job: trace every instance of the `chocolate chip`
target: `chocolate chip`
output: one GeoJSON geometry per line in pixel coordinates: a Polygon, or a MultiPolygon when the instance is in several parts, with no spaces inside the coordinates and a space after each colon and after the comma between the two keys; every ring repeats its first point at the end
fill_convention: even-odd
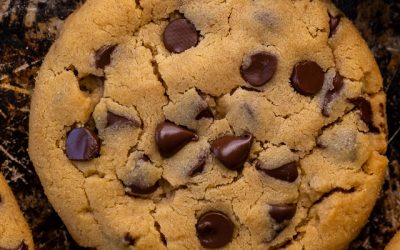
{"type": "Polygon", "coordinates": [[[199,120],[205,118],[209,118],[213,119],[214,117],[212,110],[207,106],[206,108],[201,111],[200,112],[195,118],[197,120],[199,120]]]}
{"type": "Polygon", "coordinates": [[[245,59],[242,65],[240,70],[242,76],[245,81],[255,87],[259,87],[264,85],[271,80],[275,73],[277,68],[277,57],[271,53],[261,52],[256,54],[252,55],[248,58],[245,59]]]}
{"type": "Polygon", "coordinates": [[[342,17],[341,15],[333,16],[329,13],[328,12],[330,20],[329,21],[330,30],[329,37],[330,38],[336,33],[337,29],[338,26],[342,17]]]}
{"type": "Polygon", "coordinates": [[[140,159],[146,162],[150,162],[150,159],[148,155],[144,154],[143,154],[140,159]]]}
{"type": "Polygon", "coordinates": [[[322,68],[315,62],[311,61],[302,61],[304,62],[297,63],[294,67],[293,72],[291,78],[291,83],[294,89],[301,94],[307,96],[312,96],[318,93],[321,89],[323,85],[324,81],[324,72],[322,68]]]}
{"type": "Polygon", "coordinates": [[[379,133],[380,131],[373,123],[373,116],[371,104],[369,101],[362,97],[355,97],[357,98],[352,98],[348,99],[348,101],[356,106],[361,112],[361,118],[367,125],[372,133],[379,133]]]}
{"type": "Polygon", "coordinates": [[[206,248],[217,248],[222,247],[226,245],[232,241],[233,237],[234,225],[228,216],[221,212],[216,211],[212,211],[204,214],[199,218],[196,227],[197,235],[199,239],[202,246],[206,248]]]}
{"type": "Polygon", "coordinates": [[[272,218],[278,223],[280,223],[286,220],[288,220],[292,219],[296,212],[297,207],[296,204],[281,204],[277,205],[270,205],[269,213],[272,218]]]}
{"type": "Polygon", "coordinates": [[[96,134],[86,128],[75,128],[68,134],[66,142],[66,150],[67,156],[70,160],[83,161],[91,160],[99,155],[100,147],[100,141],[96,134]]]}
{"type": "Polygon", "coordinates": [[[188,174],[188,176],[193,177],[198,174],[202,172],[203,171],[206,164],[206,157],[201,157],[197,163],[191,168],[188,174]]]}
{"type": "Polygon", "coordinates": [[[243,167],[243,165],[248,157],[251,147],[253,138],[251,134],[246,134],[242,136],[225,136],[217,139],[212,143],[211,148],[212,152],[216,157],[223,165],[229,169],[233,170],[237,170],[243,167]]]}
{"type": "Polygon", "coordinates": [[[129,186],[130,190],[132,194],[150,194],[154,192],[158,189],[159,186],[158,181],[155,185],[148,187],[143,187],[139,185],[141,184],[133,184],[129,186]]]}
{"type": "Polygon", "coordinates": [[[27,246],[23,240],[17,247],[13,248],[6,248],[0,247],[0,250],[29,250],[28,244],[27,246]]]}
{"type": "Polygon", "coordinates": [[[103,69],[110,64],[111,60],[111,55],[117,46],[116,44],[112,45],[106,45],[97,50],[95,54],[95,63],[97,68],[103,69]]]}
{"type": "Polygon", "coordinates": [[[257,169],[261,171],[274,178],[288,182],[294,182],[298,177],[298,175],[297,162],[293,162],[289,163],[277,168],[273,169],[265,169],[261,167],[262,163],[261,161],[257,161],[256,166],[257,169]]]}
{"type": "Polygon", "coordinates": [[[177,53],[181,53],[186,50],[197,45],[199,41],[199,34],[196,29],[194,25],[188,20],[184,18],[174,20],[168,24],[164,32],[163,37],[164,44],[167,50],[171,52],[177,53]]]}
{"type": "Polygon", "coordinates": [[[175,154],[187,144],[191,141],[197,141],[198,137],[195,133],[183,127],[174,124],[170,122],[166,121],[159,124],[156,129],[156,143],[158,147],[160,154],[165,158],[171,157],[175,154]]]}
{"type": "Polygon", "coordinates": [[[126,233],[124,237],[124,241],[128,244],[127,245],[131,246],[135,245],[135,240],[131,235],[130,233],[126,233]]]}
{"type": "Polygon", "coordinates": [[[322,114],[327,117],[329,117],[330,113],[329,114],[328,106],[332,101],[336,95],[336,94],[340,92],[344,85],[343,78],[339,73],[336,73],[335,77],[333,79],[332,86],[333,84],[333,89],[329,90],[326,94],[324,100],[322,111],[322,114]]]}
{"type": "Polygon", "coordinates": [[[125,117],[117,115],[111,112],[107,112],[107,127],[116,127],[131,126],[135,126],[139,125],[135,122],[125,117]]]}

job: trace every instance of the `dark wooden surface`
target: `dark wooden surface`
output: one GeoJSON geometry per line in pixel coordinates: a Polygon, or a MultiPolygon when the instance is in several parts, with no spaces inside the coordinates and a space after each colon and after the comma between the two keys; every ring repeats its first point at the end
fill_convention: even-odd
{"type": "MultiPolygon", "coordinates": [[[[42,188],[27,154],[29,105],[31,91],[34,87],[34,78],[44,56],[57,35],[58,29],[64,19],[76,8],[80,5],[81,0],[0,0],[0,156],[1,170],[9,182],[31,226],[36,244],[38,249],[80,249],[71,238],[62,222],[46,199],[42,188]]],[[[400,0],[334,0],[336,4],[349,18],[353,20],[362,33],[376,57],[385,80],[385,88],[388,98],[387,110],[389,123],[390,141],[387,154],[390,160],[390,164],[383,190],[368,223],[359,236],[351,245],[349,249],[361,249],[376,250],[382,249],[400,225],[400,167],[399,163],[400,155],[400,132],[396,137],[396,132],[400,127],[400,0]]]]}

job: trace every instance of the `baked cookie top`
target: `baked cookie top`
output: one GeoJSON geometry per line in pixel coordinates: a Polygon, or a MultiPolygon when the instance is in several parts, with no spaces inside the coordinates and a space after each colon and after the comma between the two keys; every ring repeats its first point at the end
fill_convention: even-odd
{"type": "Polygon", "coordinates": [[[400,232],[397,232],[386,246],[385,249],[386,250],[396,250],[400,249],[400,232]]]}
{"type": "Polygon", "coordinates": [[[0,173],[0,241],[0,250],[33,250],[34,246],[30,229],[16,201],[12,192],[8,186],[6,181],[0,173]]]}
{"type": "Polygon", "coordinates": [[[29,152],[47,195],[75,239],[83,246],[101,249],[195,249],[212,248],[235,249],[343,249],[357,234],[366,221],[377,197],[387,165],[385,102],[380,73],[372,55],[356,29],[329,1],[221,0],[200,1],[179,0],[88,0],[80,9],[68,18],[58,39],[50,50],[37,77],[31,108],[29,152]]]}

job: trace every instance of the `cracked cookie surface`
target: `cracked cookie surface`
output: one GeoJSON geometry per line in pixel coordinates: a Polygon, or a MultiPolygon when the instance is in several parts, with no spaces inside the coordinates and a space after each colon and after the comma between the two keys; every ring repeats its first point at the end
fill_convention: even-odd
{"type": "Polygon", "coordinates": [[[34,246],[30,229],[16,201],[12,192],[8,186],[6,181],[2,175],[0,174],[0,240],[0,250],[33,250],[34,246]]]}
{"type": "Polygon", "coordinates": [[[59,38],[49,51],[37,78],[31,109],[29,152],[48,197],[77,242],[83,246],[101,249],[194,249],[213,248],[236,249],[343,249],[355,237],[366,222],[381,186],[387,163],[384,153],[386,149],[385,99],[379,70],[367,46],[351,23],[326,1],[213,0],[209,1],[180,0],[102,1],[88,0],[79,10],[69,17],[59,38]]]}

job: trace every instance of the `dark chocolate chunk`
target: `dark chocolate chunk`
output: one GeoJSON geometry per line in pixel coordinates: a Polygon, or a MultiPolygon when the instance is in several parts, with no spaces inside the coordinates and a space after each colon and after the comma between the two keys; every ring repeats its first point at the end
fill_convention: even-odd
{"type": "Polygon", "coordinates": [[[131,235],[130,233],[126,233],[124,237],[124,241],[128,244],[127,245],[131,246],[135,245],[135,240],[131,235]]]}
{"type": "Polygon", "coordinates": [[[352,98],[348,99],[348,101],[356,106],[361,112],[361,118],[367,125],[371,133],[379,133],[380,131],[373,123],[373,116],[371,104],[369,101],[362,97],[355,97],[357,98],[352,98]]]}
{"type": "Polygon", "coordinates": [[[298,177],[298,175],[297,162],[293,162],[289,163],[277,168],[273,169],[265,169],[261,168],[261,161],[257,161],[256,166],[257,169],[261,171],[274,178],[288,182],[294,182],[298,177]]]}
{"type": "Polygon", "coordinates": [[[217,248],[222,247],[226,245],[232,241],[233,237],[234,227],[233,223],[228,216],[221,212],[216,211],[212,211],[201,215],[197,222],[196,227],[197,235],[199,239],[202,246],[206,248],[217,248]]]}
{"type": "Polygon", "coordinates": [[[278,223],[280,223],[286,220],[288,220],[292,219],[295,214],[297,209],[297,205],[295,204],[280,204],[278,205],[270,205],[269,213],[272,218],[278,223]]]}
{"type": "Polygon", "coordinates": [[[188,174],[188,176],[193,177],[198,174],[202,172],[203,171],[206,164],[206,157],[201,157],[197,163],[191,168],[188,174]]]}
{"type": "Polygon", "coordinates": [[[67,156],[70,160],[83,161],[87,161],[92,159],[98,156],[100,151],[100,141],[96,134],[86,128],[75,128],[68,134],[66,142],[66,152],[67,156]]]}
{"type": "Polygon", "coordinates": [[[229,169],[233,170],[237,170],[243,167],[243,165],[248,158],[252,143],[253,138],[251,134],[246,134],[242,136],[225,136],[217,139],[211,144],[211,149],[213,153],[216,157],[223,165],[229,169]]]}
{"type": "Polygon", "coordinates": [[[212,110],[207,106],[206,108],[201,111],[200,112],[195,118],[197,120],[199,120],[205,118],[209,118],[213,119],[214,117],[212,110]]]}
{"type": "Polygon", "coordinates": [[[115,127],[132,126],[136,126],[138,125],[137,122],[131,120],[125,117],[117,115],[111,112],[107,112],[107,127],[115,127]]]}
{"type": "Polygon", "coordinates": [[[330,38],[336,33],[337,29],[338,26],[342,17],[341,15],[333,16],[329,13],[328,12],[330,20],[329,21],[330,30],[329,37],[330,38]]]}
{"type": "Polygon", "coordinates": [[[307,96],[312,96],[318,93],[321,89],[323,85],[324,81],[324,72],[322,68],[315,62],[311,61],[302,61],[304,62],[297,63],[294,67],[293,72],[291,78],[291,83],[294,89],[301,94],[307,96]]]}
{"type": "Polygon", "coordinates": [[[0,246],[0,250],[29,250],[29,248],[27,244],[23,241],[22,241],[19,245],[14,248],[4,248],[0,246]]]}
{"type": "Polygon", "coordinates": [[[139,184],[135,184],[129,185],[129,187],[131,191],[131,193],[136,194],[150,194],[154,192],[158,189],[159,186],[158,181],[155,185],[148,187],[143,187],[139,184]]]}
{"type": "Polygon", "coordinates": [[[261,52],[256,54],[252,55],[248,58],[245,59],[242,65],[240,70],[242,76],[245,81],[255,87],[259,87],[264,85],[271,80],[275,73],[277,69],[277,63],[278,61],[276,56],[272,54],[264,52],[261,52]]]}
{"type": "Polygon", "coordinates": [[[168,24],[164,32],[163,37],[164,44],[167,50],[171,52],[177,53],[181,53],[188,49],[197,45],[199,41],[199,34],[194,25],[188,20],[184,18],[174,20],[168,24]]]}
{"type": "Polygon", "coordinates": [[[197,141],[198,137],[195,133],[183,127],[179,126],[167,121],[166,121],[159,124],[156,129],[156,143],[158,147],[160,154],[165,158],[171,157],[175,154],[187,144],[191,141],[197,141]]]}
{"type": "Polygon", "coordinates": [[[335,76],[333,79],[333,89],[329,90],[326,94],[324,100],[322,111],[322,114],[327,117],[329,117],[330,114],[329,113],[328,106],[333,100],[337,93],[339,93],[343,87],[344,83],[343,81],[343,77],[338,73],[337,72],[335,76]]]}
{"type": "Polygon", "coordinates": [[[97,50],[95,54],[95,63],[97,68],[103,69],[110,64],[111,60],[111,55],[116,48],[118,46],[115,44],[113,45],[106,45],[97,50]]]}

